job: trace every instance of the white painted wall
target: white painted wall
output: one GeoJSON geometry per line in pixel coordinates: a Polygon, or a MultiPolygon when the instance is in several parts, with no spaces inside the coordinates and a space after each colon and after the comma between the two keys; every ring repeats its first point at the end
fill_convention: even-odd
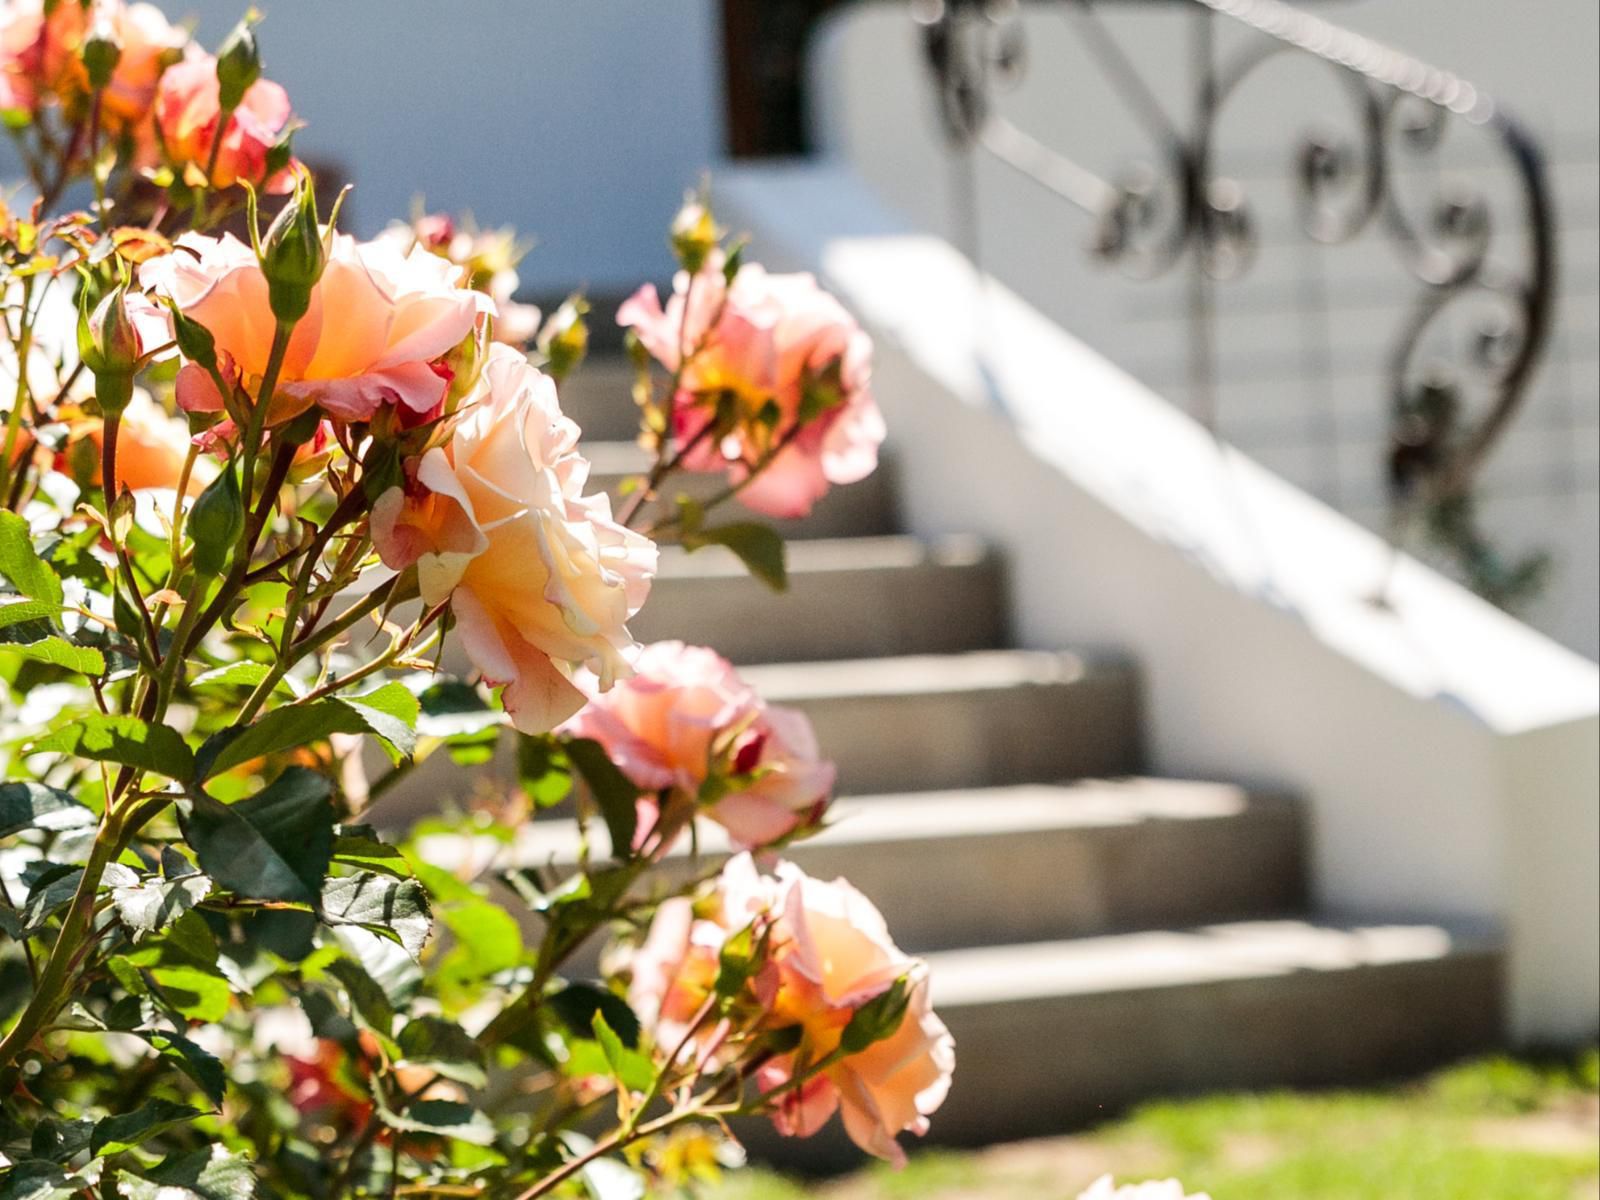
{"type": "MultiPolygon", "coordinates": [[[[1498,448],[1483,479],[1486,524],[1511,553],[1547,548],[1556,554],[1556,578],[1526,615],[1538,627],[1591,657],[1600,655],[1600,50],[1600,7],[1590,0],[1509,5],[1500,0],[1363,1],[1301,5],[1478,82],[1520,115],[1550,152],[1561,228],[1558,326],[1524,411],[1498,448]]],[[[1259,461],[1372,529],[1385,525],[1386,359],[1418,291],[1381,235],[1328,251],[1309,243],[1297,230],[1286,176],[1299,135],[1309,129],[1352,131],[1351,108],[1334,72],[1286,55],[1260,72],[1234,97],[1219,128],[1219,168],[1244,179],[1267,244],[1247,278],[1217,287],[1221,432],[1259,461]]],[[[1091,221],[997,161],[981,161],[977,253],[985,267],[1054,319],[1177,404],[1187,403],[1185,270],[1157,283],[1130,283],[1086,255],[1091,221]]],[[[818,143],[850,163],[909,221],[972,249],[956,212],[953,169],[935,124],[917,33],[899,2],[885,0],[844,9],[817,41],[813,65],[818,143]]],[[[1002,111],[1042,140],[1109,178],[1151,155],[1151,139],[1109,87],[1065,2],[1027,5],[1027,74],[1001,101],[1002,111]]],[[[1169,111],[1181,119],[1190,111],[1188,39],[1194,13],[1181,4],[1106,4],[1096,7],[1169,111]]],[[[1506,197],[1489,143],[1457,129],[1440,158],[1407,177],[1419,201],[1454,180],[1506,197]]],[[[1502,204],[1494,254],[1507,258],[1519,228],[1516,204],[1502,204]]],[[[1219,43],[1234,48],[1242,31],[1221,21],[1219,43]]]]}
{"type": "MultiPolygon", "coordinates": [[[[370,235],[394,217],[407,217],[417,195],[439,210],[470,210],[486,225],[511,224],[540,241],[521,269],[525,286],[550,291],[581,283],[612,291],[671,274],[664,231],[686,188],[695,185],[722,146],[720,36],[714,0],[607,0],[601,3],[538,0],[256,0],[267,16],[259,31],[268,75],[285,86],[307,127],[296,139],[302,155],[338,159],[357,185],[348,210],[354,230],[370,235]]],[[[172,18],[194,14],[203,43],[214,48],[247,6],[246,0],[156,0],[172,18]]],[[[0,179],[16,176],[7,157],[0,164],[0,179]]]]}
{"type": "Polygon", "coordinates": [[[1512,1024],[1519,1038],[1586,1038],[1600,1019],[1600,841],[1596,832],[1600,669],[1408,559],[1394,576],[1390,610],[1371,603],[1388,558],[1379,539],[1203,432],[1194,422],[991,278],[980,293],[971,264],[940,239],[910,232],[847,167],[745,168],[720,179],[722,214],[754,234],[766,262],[817,270],[878,338],[876,386],[906,478],[905,510],[916,533],[976,531],[1002,546],[1010,559],[1018,634],[1027,646],[1109,646],[1133,652],[1145,669],[1151,766],[1162,773],[1243,779],[1290,787],[1306,798],[1311,816],[1315,897],[1327,909],[1384,917],[1444,916],[1498,925],[1509,933],[1512,1024]]]}

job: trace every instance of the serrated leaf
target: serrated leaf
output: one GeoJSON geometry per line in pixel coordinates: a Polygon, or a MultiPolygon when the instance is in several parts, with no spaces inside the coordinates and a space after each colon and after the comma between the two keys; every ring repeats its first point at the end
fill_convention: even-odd
{"type": "Polygon", "coordinates": [[[34,828],[52,832],[89,827],[97,821],[95,814],[68,792],[29,781],[13,781],[0,784],[0,837],[5,837],[26,829],[34,828]]]}
{"type": "Polygon", "coordinates": [[[52,568],[39,557],[33,547],[29,525],[25,519],[13,512],[0,512],[0,572],[21,595],[59,609],[63,600],[62,585],[52,568]]]}
{"type": "Polygon", "coordinates": [[[20,1163],[10,1168],[0,1179],[0,1200],[71,1200],[84,1194],[89,1182],[76,1174],[67,1172],[60,1166],[50,1162],[32,1161],[20,1163]]]}
{"type": "Polygon", "coordinates": [[[57,616],[60,610],[59,606],[36,600],[0,600],[0,629],[8,629],[20,624],[35,622],[50,622],[57,616]]]}
{"type": "Polygon", "coordinates": [[[202,673],[189,682],[192,688],[233,686],[238,687],[256,687],[271,674],[271,669],[267,664],[250,661],[243,661],[229,664],[202,673]]]}
{"type": "Polygon", "coordinates": [[[382,842],[370,826],[340,826],[336,831],[332,862],[384,874],[401,879],[411,878],[415,875],[410,864],[398,847],[382,842]]]}
{"type": "Polygon", "coordinates": [[[414,960],[419,958],[432,924],[426,891],[419,882],[366,872],[353,875],[329,878],[322,891],[321,918],[330,925],[355,925],[397,941],[414,960]]]}
{"type": "Polygon", "coordinates": [[[222,1103],[226,1085],[226,1076],[220,1060],[197,1044],[179,1034],[155,1030],[134,1030],[133,1034],[147,1042],[164,1060],[190,1078],[215,1106],[222,1103]]]}
{"type": "Polygon", "coordinates": [[[101,652],[92,648],[76,646],[57,634],[30,642],[0,642],[0,651],[8,651],[30,660],[42,662],[90,677],[99,677],[105,673],[106,663],[101,652]]]}
{"type": "Polygon", "coordinates": [[[473,1088],[482,1088],[487,1082],[483,1051],[477,1040],[455,1023],[439,1017],[423,1016],[412,1019],[401,1031],[396,1041],[404,1056],[403,1063],[430,1068],[445,1077],[473,1088]]]}
{"type": "Polygon", "coordinates": [[[113,905],[136,944],[147,934],[164,927],[205,899],[211,888],[211,880],[203,874],[193,873],[174,880],[153,879],[128,887],[112,888],[113,905]]]}
{"type": "Polygon", "coordinates": [[[65,1164],[90,1144],[95,1121],[83,1118],[65,1121],[47,1117],[43,1119],[33,1128],[29,1147],[32,1157],[56,1163],[65,1164]]]}
{"type": "Polygon", "coordinates": [[[222,887],[248,898],[318,904],[332,854],[334,818],[330,782],[312,770],[289,766],[270,787],[230,806],[200,792],[195,793],[193,809],[183,826],[202,869],[222,887]]]}
{"type": "Polygon", "coordinates": [[[255,1172],[249,1160],[229,1153],[220,1146],[214,1145],[199,1151],[170,1157],[156,1167],[136,1175],[125,1171],[118,1173],[119,1189],[128,1200],[252,1200],[256,1193],[255,1172]]]}
{"type": "Polygon", "coordinates": [[[193,776],[194,757],[180,734],[168,726],[148,723],[134,716],[98,714],[88,714],[77,718],[44,736],[27,748],[26,753],[54,752],[98,761],[112,762],[166,775],[184,782],[193,776]]]}
{"type": "Polygon", "coordinates": [[[247,727],[228,729],[214,739],[218,747],[204,771],[208,778],[260,757],[305,746],[336,733],[356,734],[372,732],[404,754],[411,754],[415,745],[414,730],[393,712],[401,707],[389,689],[396,688],[409,700],[414,724],[416,699],[396,684],[348,702],[339,698],[304,704],[294,704],[274,709],[247,727]]]}
{"type": "Polygon", "coordinates": [[[782,537],[769,526],[754,522],[741,522],[698,530],[690,544],[691,548],[707,544],[721,545],[733,552],[753,575],[775,591],[783,593],[787,588],[786,548],[782,537]]]}
{"type": "Polygon", "coordinates": [[[166,1130],[186,1123],[206,1114],[203,1110],[161,1099],[152,1099],[132,1112],[103,1119],[95,1124],[90,1143],[91,1155],[113,1155],[132,1148],[166,1130]]]}
{"type": "Polygon", "coordinates": [[[434,1134],[480,1146],[491,1145],[495,1136],[494,1127],[484,1115],[469,1104],[457,1101],[433,1099],[416,1101],[409,1105],[405,1114],[398,1114],[380,1108],[381,1118],[384,1124],[398,1131],[434,1134]]]}
{"type": "Polygon", "coordinates": [[[343,987],[353,1013],[360,1023],[386,1038],[391,1038],[395,1014],[388,997],[381,986],[358,964],[342,957],[327,965],[326,972],[343,987]]]}
{"type": "Polygon", "coordinates": [[[610,834],[614,855],[619,858],[627,857],[631,852],[637,828],[637,800],[641,790],[612,763],[600,743],[591,739],[576,738],[565,741],[564,748],[573,765],[582,776],[597,804],[610,834]]]}
{"type": "Polygon", "coordinates": [[[28,936],[42,929],[49,918],[68,906],[72,901],[83,874],[82,868],[67,865],[54,865],[35,881],[21,910],[22,932],[28,936]]]}
{"type": "Polygon", "coordinates": [[[642,1092],[648,1090],[655,1078],[655,1068],[650,1059],[638,1051],[628,1049],[607,1021],[603,1011],[595,1011],[591,1020],[593,1035],[600,1046],[612,1075],[620,1085],[631,1091],[642,1092]]]}

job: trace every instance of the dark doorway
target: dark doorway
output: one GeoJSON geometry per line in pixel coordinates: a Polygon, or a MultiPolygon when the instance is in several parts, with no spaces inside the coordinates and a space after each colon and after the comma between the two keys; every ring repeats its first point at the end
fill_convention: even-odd
{"type": "Polygon", "coordinates": [[[729,152],[736,157],[758,157],[806,153],[810,149],[806,127],[805,56],[810,36],[820,16],[847,0],[723,0],[723,35],[729,152]]]}

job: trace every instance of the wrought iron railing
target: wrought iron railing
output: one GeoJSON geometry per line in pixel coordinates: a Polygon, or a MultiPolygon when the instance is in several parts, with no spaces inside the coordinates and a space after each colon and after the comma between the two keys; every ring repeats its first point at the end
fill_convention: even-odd
{"type": "Polygon", "coordinates": [[[955,148],[997,159],[1093,218],[1092,252],[1135,278],[1156,278],[1188,264],[1189,378],[1198,416],[1215,430],[1218,381],[1215,376],[1213,283],[1248,273],[1260,245],[1246,187],[1214,166],[1217,133],[1241,84],[1268,61],[1290,54],[1339,80],[1355,119],[1353,135],[1305,134],[1293,148],[1292,173],[1303,234],[1321,244],[1338,245],[1377,229],[1415,281],[1415,298],[1394,337],[1387,367],[1388,444],[1386,466],[1393,538],[1398,545],[1419,527],[1456,560],[1466,580],[1485,596],[1509,607],[1538,589],[1544,556],[1506,562],[1480,531],[1473,488],[1487,459],[1522,406],[1553,322],[1555,221],[1542,156],[1531,135],[1480,89],[1458,77],[1277,0],[1182,0],[1194,17],[1192,111],[1172,115],[1100,16],[1098,0],[1052,0],[1077,29],[1114,93],[1151,137],[1153,162],[1109,180],[1007,119],[995,99],[1030,68],[1018,0],[914,0],[943,129],[955,148]],[[1485,131],[1503,161],[1519,211],[1505,221],[1485,188],[1436,189],[1423,205],[1396,185],[1402,166],[1434,156],[1457,124],[1485,131]],[[1473,335],[1452,361],[1422,350],[1447,313],[1472,318],[1473,335]],[[1222,21],[1246,28],[1245,43],[1223,55],[1216,31],[1222,21]],[[1491,235],[1502,221],[1515,249],[1490,255],[1491,235]]]}

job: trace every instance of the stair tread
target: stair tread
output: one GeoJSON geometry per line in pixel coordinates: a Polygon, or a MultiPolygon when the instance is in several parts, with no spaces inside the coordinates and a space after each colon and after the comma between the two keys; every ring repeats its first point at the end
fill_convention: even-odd
{"type": "Polygon", "coordinates": [[[1082,996],[1288,976],[1303,972],[1341,972],[1496,953],[1497,941],[1481,931],[1467,931],[1433,923],[1351,923],[1313,919],[1275,919],[1225,923],[1184,930],[1163,930],[1073,938],[1056,941],[938,951],[927,955],[935,1007],[953,1008],[1060,997],[1082,996]]]}
{"type": "MultiPolygon", "coordinates": [[[[928,540],[908,535],[871,535],[856,537],[798,540],[787,543],[787,569],[791,575],[848,571],[894,571],[929,568],[964,568],[985,564],[993,552],[981,538],[965,535],[949,535],[928,540]]],[[[691,553],[678,546],[662,546],[657,579],[748,576],[748,570],[733,553],[715,545],[691,553]]]]}
{"type": "MultiPolygon", "coordinates": [[[[794,847],[799,854],[812,847],[885,845],[941,839],[1005,836],[1010,834],[1118,828],[1154,822],[1201,822],[1256,817],[1279,818],[1293,813],[1294,803],[1282,794],[1252,792],[1232,784],[1146,777],[943,790],[840,798],[830,807],[828,828],[794,847]]],[[[578,826],[572,818],[534,822],[519,829],[505,852],[511,863],[526,866],[571,860],[578,843],[578,826]]],[[[731,850],[726,834],[713,822],[701,820],[695,846],[702,855],[721,855],[731,850]]],[[[590,830],[596,852],[607,848],[603,829],[590,830]]],[[[686,838],[673,851],[680,856],[691,852],[686,838]]]]}
{"type": "Polygon", "coordinates": [[[1130,671],[1131,663],[1113,658],[1089,658],[1073,652],[1010,649],[774,664],[758,664],[741,668],[742,675],[767,699],[786,701],[853,695],[889,696],[903,694],[1005,690],[1022,686],[1071,684],[1097,673],[1130,671]]]}

